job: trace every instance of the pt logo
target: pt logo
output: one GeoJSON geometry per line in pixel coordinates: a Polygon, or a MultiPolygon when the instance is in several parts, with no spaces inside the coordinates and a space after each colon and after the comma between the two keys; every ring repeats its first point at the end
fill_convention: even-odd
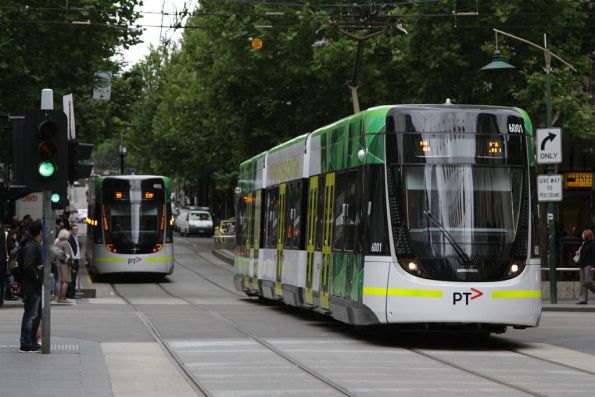
{"type": "Polygon", "coordinates": [[[128,258],[128,264],[135,264],[141,261],[143,259],[139,257],[134,257],[136,258],[128,258]]]}
{"type": "Polygon", "coordinates": [[[484,295],[484,293],[483,292],[479,290],[474,288],[470,288],[472,292],[454,292],[453,295],[453,305],[457,305],[459,303],[464,301],[465,305],[469,305],[469,300],[474,300],[484,295]]]}

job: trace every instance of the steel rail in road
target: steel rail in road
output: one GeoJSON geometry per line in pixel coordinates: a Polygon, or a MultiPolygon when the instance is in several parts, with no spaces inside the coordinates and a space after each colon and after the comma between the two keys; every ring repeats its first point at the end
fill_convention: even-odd
{"type": "Polygon", "coordinates": [[[208,390],[192,373],[186,366],[185,364],[160,334],[151,321],[139,310],[122,294],[118,291],[114,283],[111,283],[111,286],[114,291],[134,312],[145,326],[150,332],[153,338],[167,354],[181,372],[183,376],[192,389],[206,397],[214,397],[208,390]]]}
{"type": "MultiPolygon", "coordinates": [[[[194,303],[190,300],[175,294],[166,289],[160,282],[158,286],[168,295],[175,299],[179,299],[186,302],[190,305],[198,308],[223,321],[239,332],[252,339],[269,350],[297,367],[306,373],[316,378],[332,388],[333,389],[348,397],[355,397],[358,396],[347,389],[325,377],[317,371],[310,368],[296,359],[259,337],[244,329],[240,326],[216,312],[204,307],[204,305],[194,303]]],[[[200,275],[201,277],[206,279],[204,276],[200,275]]],[[[212,283],[218,286],[218,284],[212,283]]]]}
{"type": "MultiPolygon", "coordinates": [[[[505,387],[536,397],[546,397],[546,395],[505,381],[481,372],[441,358],[419,349],[404,347],[409,351],[463,372],[486,380],[505,387]]],[[[546,359],[523,352],[519,352],[513,349],[503,348],[504,350],[530,358],[534,360],[572,370],[590,375],[595,375],[595,373],[587,370],[562,363],[546,359]]],[[[254,340],[278,354],[282,357],[291,361],[291,358],[285,357],[286,354],[272,346],[267,342],[244,330],[219,314],[205,309],[215,316],[228,323],[242,333],[254,339],[254,340]]],[[[236,290],[231,291],[192,268],[177,261],[176,262],[181,266],[205,280],[236,296],[238,295],[236,290]]],[[[200,306],[186,299],[172,294],[159,283],[159,287],[166,293],[174,298],[181,299],[194,306],[200,306]]],[[[206,262],[214,266],[221,267],[216,264],[200,253],[195,253],[199,256],[206,262]]],[[[192,244],[196,249],[199,246],[192,244]]],[[[300,368],[305,369],[301,367],[299,362],[300,368]]]]}

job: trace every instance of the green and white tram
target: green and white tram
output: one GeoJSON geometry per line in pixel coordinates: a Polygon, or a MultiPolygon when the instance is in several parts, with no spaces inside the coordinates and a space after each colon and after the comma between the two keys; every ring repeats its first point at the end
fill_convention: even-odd
{"type": "Polygon", "coordinates": [[[366,110],[275,147],[242,163],[239,176],[236,230],[235,285],[238,290],[325,313],[342,322],[361,325],[395,323],[432,329],[455,326],[481,332],[505,332],[507,325],[521,328],[537,326],[541,313],[540,261],[537,256],[536,205],[531,167],[533,161],[532,124],[526,112],[517,108],[444,104],[380,106],[366,110]]]}
{"type": "Polygon", "coordinates": [[[167,275],[172,273],[174,265],[173,242],[173,220],[171,206],[171,182],[169,178],[160,176],[125,175],[117,176],[98,177],[90,181],[88,195],[87,241],[86,260],[94,274],[99,275],[117,273],[142,273],[167,275]]]}

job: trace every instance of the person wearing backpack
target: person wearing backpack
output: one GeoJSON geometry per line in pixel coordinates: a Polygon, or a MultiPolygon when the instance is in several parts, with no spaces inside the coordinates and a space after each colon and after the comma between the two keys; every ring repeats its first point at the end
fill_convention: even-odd
{"type": "Polygon", "coordinates": [[[36,342],[36,336],[42,316],[42,298],[43,268],[41,252],[42,227],[40,220],[36,220],[30,223],[20,242],[20,258],[19,262],[22,267],[22,274],[21,289],[23,296],[24,308],[24,312],[21,325],[20,348],[20,352],[37,352],[41,351],[41,345],[36,342]]]}

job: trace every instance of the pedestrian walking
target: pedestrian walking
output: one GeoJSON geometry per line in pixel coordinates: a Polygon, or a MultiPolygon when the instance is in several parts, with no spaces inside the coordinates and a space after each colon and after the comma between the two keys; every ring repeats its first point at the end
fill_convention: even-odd
{"type": "Polygon", "coordinates": [[[56,260],[58,276],[58,287],[57,291],[58,295],[57,303],[69,303],[66,298],[69,283],[72,281],[71,270],[71,263],[74,257],[74,254],[69,242],[70,232],[66,229],[61,229],[58,235],[58,240],[54,245],[59,248],[59,255],[56,256],[56,260]]]}
{"type": "Polygon", "coordinates": [[[80,265],[80,248],[78,232],[78,225],[74,224],[72,226],[69,239],[69,243],[72,249],[74,256],[74,258],[71,264],[71,276],[72,280],[69,285],[67,293],[67,297],[72,299],[76,297],[75,293],[76,287],[77,277],[80,265]]]}
{"type": "Polygon", "coordinates": [[[593,231],[590,229],[585,229],[582,233],[583,242],[579,249],[575,252],[578,256],[578,260],[580,279],[580,294],[578,304],[587,304],[588,300],[588,290],[595,293],[594,275],[593,271],[595,266],[595,240],[593,240],[593,231]]]}
{"type": "Polygon", "coordinates": [[[20,352],[39,352],[41,349],[41,345],[37,343],[37,333],[42,316],[41,296],[43,277],[43,268],[41,252],[42,227],[40,220],[36,220],[29,223],[20,243],[21,244],[20,261],[23,272],[21,287],[24,305],[24,312],[21,325],[20,346],[20,352]]]}

